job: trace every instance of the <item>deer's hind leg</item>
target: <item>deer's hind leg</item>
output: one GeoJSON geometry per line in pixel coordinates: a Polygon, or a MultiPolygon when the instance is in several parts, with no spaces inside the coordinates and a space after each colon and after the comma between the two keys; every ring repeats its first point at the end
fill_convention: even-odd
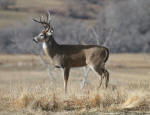
{"type": "Polygon", "coordinates": [[[109,77],[109,73],[105,68],[105,63],[102,63],[100,66],[102,73],[102,78],[105,78],[105,83],[106,89],[108,87],[109,77]]]}
{"type": "Polygon", "coordinates": [[[99,76],[99,84],[98,88],[100,88],[101,87],[104,76],[103,75],[103,69],[101,68],[97,69],[95,69],[95,70],[99,76]]]}
{"type": "Polygon", "coordinates": [[[99,87],[97,88],[100,88],[102,84],[103,79],[105,78],[106,81],[105,82],[106,89],[108,87],[109,77],[109,72],[105,69],[105,65],[103,62],[102,64],[98,64],[92,67],[92,70],[94,70],[96,74],[99,78],[99,87]]]}
{"type": "Polygon", "coordinates": [[[104,76],[103,77],[104,69],[99,66],[99,65],[96,66],[90,66],[91,68],[96,74],[99,78],[99,84],[98,88],[100,88],[101,87],[104,76]]]}
{"type": "Polygon", "coordinates": [[[106,81],[105,82],[106,89],[108,87],[109,79],[109,72],[106,70],[104,70],[103,76],[104,76],[106,81]]]}
{"type": "Polygon", "coordinates": [[[64,85],[65,93],[67,93],[67,84],[69,76],[70,68],[64,68],[64,85]]]}

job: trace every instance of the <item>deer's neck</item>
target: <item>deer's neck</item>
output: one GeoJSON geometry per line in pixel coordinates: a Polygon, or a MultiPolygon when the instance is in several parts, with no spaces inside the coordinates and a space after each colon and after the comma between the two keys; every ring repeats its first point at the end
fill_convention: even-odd
{"type": "Polygon", "coordinates": [[[47,55],[51,57],[52,59],[59,51],[58,52],[59,46],[59,44],[55,41],[53,37],[52,36],[49,40],[43,43],[43,49],[46,54],[47,55]]]}

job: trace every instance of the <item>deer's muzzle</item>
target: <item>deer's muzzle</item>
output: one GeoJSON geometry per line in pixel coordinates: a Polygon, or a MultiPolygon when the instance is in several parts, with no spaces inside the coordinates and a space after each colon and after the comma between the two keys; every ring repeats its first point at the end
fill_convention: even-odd
{"type": "Polygon", "coordinates": [[[35,38],[37,37],[33,38],[33,41],[36,43],[38,43],[37,39],[35,38]]]}

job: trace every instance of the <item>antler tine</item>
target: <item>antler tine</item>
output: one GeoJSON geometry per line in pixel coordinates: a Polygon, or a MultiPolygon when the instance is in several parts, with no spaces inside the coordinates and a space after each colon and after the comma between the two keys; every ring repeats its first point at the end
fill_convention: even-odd
{"type": "Polygon", "coordinates": [[[44,16],[41,16],[40,19],[41,24],[44,26],[45,29],[47,26],[47,24],[45,20],[44,21],[44,16]]]}
{"type": "Polygon", "coordinates": [[[45,25],[48,25],[44,18],[44,16],[41,16],[40,19],[41,23],[45,25]]]}
{"type": "Polygon", "coordinates": [[[36,19],[33,18],[33,21],[40,23],[42,23],[36,19]]]}
{"type": "Polygon", "coordinates": [[[46,19],[44,19],[43,15],[42,18],[41,16],[39,20],[35,19],[32,20],[36,22],[37,22],[43,25],[43,26],[46,30],[47,32],[50,28],[50,19],[51,21],[50,17],[50,13],[48,12],[46,15],[46,19]]]}
{"type": "Polygon", "coordinates": [[[51,16],[49,10],[47,14],[48,14],[48,21],[50,24],[51,18],[51,16]]]}
{"type": "Polygon", "coordinates": [[[48,14],[46,12],[46,20],[48,24],[48,14]]]}
{"type": "Polygon", "coordinates": [[[49,13],[50,12],[46,13],[46,21],[45,21],[47,24],[47,28],[48,26],[47,32],[50,28],[50,24],[49,17],[49,13]]]}
{"type": "Polygon", "coordinates": [[[45,29],[46,28],[48,27],[49,29],[49,25],[50,26],[48,22],[43,19],[43,15],[42,18],[41,16],[39,20],[33,18],[33,21],[37,22],[43,25],[45,29]]]}
{"type": "Polygon", "coordinates": [[[41,16],[40,19],[41,23],[43,21],[41,20],[45,17],[41,16]]]}

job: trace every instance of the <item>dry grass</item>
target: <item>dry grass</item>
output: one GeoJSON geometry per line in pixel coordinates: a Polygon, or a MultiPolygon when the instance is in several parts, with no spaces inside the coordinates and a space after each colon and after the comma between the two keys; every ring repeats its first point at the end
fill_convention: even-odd
{"type": "Polygon", "coordinates": [[[98,78],[91,71],[89,74],[88,81],[85,88],[82,90],[80,90],[80,82],[82,78],[83,74],[82,69],[72,69],[70,76],[68,90],[68,94],[66,95],[64,94],[63,85],[63,78],[60,70],[56,70],[55,76],[56,78],[56,83],[53,84],[47,76],[47,73],[40,63],[36,63],[39,61],[39,57],[28,55],[24,56],[24,55],[17,56],[5,55],[0,55],[0,106],[0,114],[28,114],[32,115],[37,114],[41,115],[42,114],[69,114],[90,114],[111,113],[109,112],[118,113],[124,113],[128,112],[137,113],[150,113],[150,80],[149,76],[150,74],[149,70],[150,66],[150,60],[149,62],[150,55],[142,54],[118,54],[116,55],[112,55],[107,65],[109,69],[110,73],[110,83],[108,89],[106,89],[103,87],[97,90],[98,82],[98,78]],[[117,61],[116,57],[120,57],[117,61]]]}

